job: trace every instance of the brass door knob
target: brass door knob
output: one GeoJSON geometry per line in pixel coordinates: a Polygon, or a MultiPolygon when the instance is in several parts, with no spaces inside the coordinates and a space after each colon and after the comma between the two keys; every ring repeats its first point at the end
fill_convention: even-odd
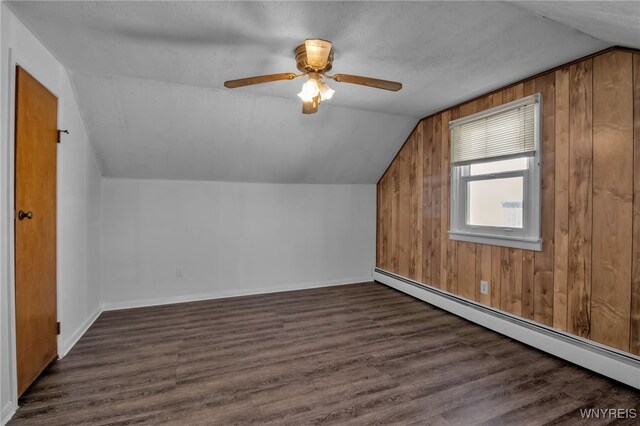
{"type": "Polygon", "coordinates": [[[21,221],[25,219],[27,219],[31,220],[33,216],[33,214],[31,211],[25,212],[21,210],[20,210],[18,214],[18,219],[21,221]]]}

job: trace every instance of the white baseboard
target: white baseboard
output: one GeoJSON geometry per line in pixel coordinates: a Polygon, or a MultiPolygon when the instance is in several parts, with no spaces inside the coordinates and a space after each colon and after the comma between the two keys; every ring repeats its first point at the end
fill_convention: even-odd
{"type": "Polygon", "coordinates": [[[635,356],[561,331],[464,298],[382,270],[377,269],[373,272],[375,280],[461,317],[548,353],[638,389],[640,389],[640,358],[635,356]]]}
{"type": "Polygon", "coordinates": [[[2,408],[0,414],[0,425],[4,426],[4,425],[8,423],[15,413],[17,408],[13,401],[8,401],[2,408]]]}
{"type": "Polygon", "coordinates": [[[59,358],[62,358],[68,354],[68,353],[89,328],[102,312],[102,307],[98,306],[95,310],[78,328],[67,340],[60,345],[59,350],[59,358]]]}
{"type": "Polygon", "coordinates": [[[335,280],[300,283],[286,285],[248,289],[228,290],[190,295],[128,301],[114,302],[107,302],[102,305],[103,311],[117,310],[180,303],[245,296],[290,291],[306,290],[316,288],[360,283],[373,281],[371,276],[354,277],[335,280]]]}

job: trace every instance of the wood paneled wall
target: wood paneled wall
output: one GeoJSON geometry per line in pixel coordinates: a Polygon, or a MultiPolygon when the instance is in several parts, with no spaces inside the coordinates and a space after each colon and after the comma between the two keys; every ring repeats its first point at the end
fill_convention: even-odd
{"type": "Polygon", "coordinates": [[[621,49],[614,49],[538,76],[423,119],[416,127],[378,184],[377,264],[380,268],[624,351],[640,355],[640,54],[621,49]],[[537,92],[542,93],[542,227],[543,251],[539,252],[449,240],[450,154],[448,122],[537,92]],[[490,295],[484,295],[479,292],[479,280],[490,281],[490,295]]]}

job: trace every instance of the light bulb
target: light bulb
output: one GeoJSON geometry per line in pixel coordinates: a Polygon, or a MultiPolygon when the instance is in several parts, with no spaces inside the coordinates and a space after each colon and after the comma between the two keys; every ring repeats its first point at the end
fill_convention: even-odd
{"type": "Polygon", "coordinates": [[[331,99],[335,91],[329,87],[329,85],[324,82],[320,82],[319,86],[319,90],[322,102],[323,101],[331,99]]]}
{"type": "Polygon", "coordinates": [[[305,102],[309,102],[313,101],[313,98],[317,96],[319,93],[318,83],[316,79],[312,76],[310,76],[307,82],[305,82],[300,93],[297,95],[305,102]]]}

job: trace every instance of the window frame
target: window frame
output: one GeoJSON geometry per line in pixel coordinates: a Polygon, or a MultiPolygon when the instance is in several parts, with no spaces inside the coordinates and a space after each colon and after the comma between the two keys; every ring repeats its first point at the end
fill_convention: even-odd
{"type": "MultiPolygon", "coordinates": [[[[534,109],[534,138],[535,150],[532,155],[527,153],[469,161],[458,165],[450,164],[450,223],[449,236],[450,240],[478,243],[538,251],[542,251],[541,228],[541,125],[541,108],[542,98],[541,94],[536,94],[534,109]],[[523,213],[522,228],[471,225],[466,222],[469,215],[469,204],[468,183],[476,181],[501,179],[513,177],[523,177],[523,213]],[[472,175],[470,171],[471,165],[515,158],[527,158],[527,169],[472,175]]],[[[522,104],[522,99],[498,107],[503,112],[517,107],[522,104]]],[[[497,113],[495,108],[482,113],[474,114],[477,119],[497,113]]]]}

